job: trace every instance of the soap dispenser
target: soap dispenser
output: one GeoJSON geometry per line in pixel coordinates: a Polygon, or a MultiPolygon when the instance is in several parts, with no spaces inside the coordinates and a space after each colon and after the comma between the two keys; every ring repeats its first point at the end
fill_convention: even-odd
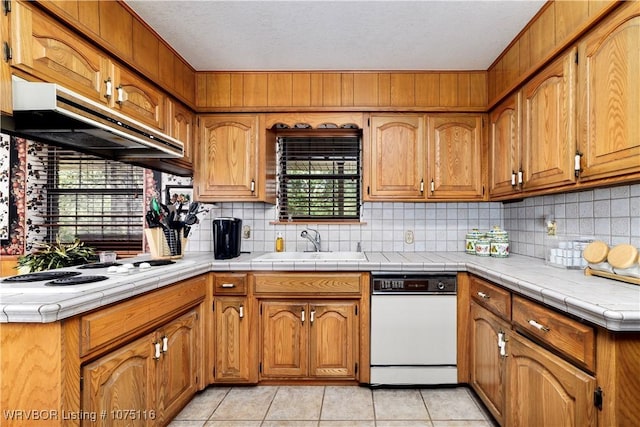
{"type": "Polygon", "coordinates": [[[281,233],[278,233],[276,239],[275,244],[275,248],[276,252],[283,252],[284,250],[284,238],[283,238],[281,233]]]}

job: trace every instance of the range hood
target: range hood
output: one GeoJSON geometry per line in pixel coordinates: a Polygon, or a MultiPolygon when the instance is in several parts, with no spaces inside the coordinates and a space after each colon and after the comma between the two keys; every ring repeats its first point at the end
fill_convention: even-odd
{"type": "Polygon", "coordinates": [[[184,146],[182,142],[96,102],[54,83],[49,83],[13,80],[13,121],[14,133],[32,140],[70,148],[102,157],[130,163],[145,164],[157,164],[159,159],[178,159],[184,156],[184,146]]]}

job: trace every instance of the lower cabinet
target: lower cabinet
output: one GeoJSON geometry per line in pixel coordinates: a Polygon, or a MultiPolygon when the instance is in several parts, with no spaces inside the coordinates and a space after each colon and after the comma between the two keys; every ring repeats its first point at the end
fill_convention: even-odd
{"type": "Polygon", "coordinates": [[[472,301],[470,313],[471,326],[470,331],[470,342],[471,348],[470,357],[471,385],[482,399],[488,409],[500,425],[504,425],[505,415],[505,391],[506,369],[506,355],[503,350],[501,355],[500,345],[505,336],[505,332],[510,329],[510,325],[486,309],[472,301]]]}
{"type": "Polygon", "coordinates": [[[199,361],[198,338],[200,331],[200,308],[194,308],[181,316],[155,331],[111,352],[84,366],[82,372],[84,387],[82,391],[82,409],[85,413],[102,414],[96,425],[87,419],[83,425],[95,425],[108,426],[117,425],[140,426],[151,426],[168,423],[198,390],[199,361]]]}
{"type": "Polygon", "coordinates": [[[538,346],[528,339],[513,333],[507,339],[506,351],[508,356],[507,375],[508,380],[506,390],[508,396],[506,414],[507,426],[533,426],[582,427],[597,425],[593,398],[596,386],[595,378],[538,346]]]}
{"type": "Polygon", "coordinates": [[[358,326],[358,304],[354,301],[335,302],[309,301],[273,301],[265,300],[260,303],[261,356],[261,378],[291,378],[330,379],[356,379],[358,326]]]}
{"type": "Polygon", "coordinates": [[[214,382],[257,383],[257,367],[255,361],[256,350],[252,336],[253,325],[252,324],[254,316],[250,307],[248,297],[238,296],[215,297],[214,304],[215,331],[215,355],[214,382]]]}

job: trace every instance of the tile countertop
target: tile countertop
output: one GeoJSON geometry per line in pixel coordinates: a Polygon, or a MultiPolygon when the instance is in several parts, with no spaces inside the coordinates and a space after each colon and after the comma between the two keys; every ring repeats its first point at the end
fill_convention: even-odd
{"type": "MultiPolygon", "coordinates": [[[[27,284],[24,289],[0,283],[0,323],[13,322],[50,322],[63,319],[201,274],[211,271],[294,271],[449,272],[467,271],[564,312],[571,314],[612,331],[640,331],[640,286],[603,278],[584,275],[583,270],[568,270],[548,266],[540,259],[516,255],[504,259],[478,257],[457,252],[366,252],[367,261],[254,261],[262,253],[244,254],[231,260],[214,260],[212,253],[188,253],[184,258],[169,266],[154,267],[144,272],[138,272],[127,275],[109,274],[110,279],[102,282],[65,288],[48,288],[41,292],[27,284]]],[[[91,270],[91,274],[105,274],[104,271],[91,270]]],[[[130,261],[145,259],[141,257],[130,261]]]]}

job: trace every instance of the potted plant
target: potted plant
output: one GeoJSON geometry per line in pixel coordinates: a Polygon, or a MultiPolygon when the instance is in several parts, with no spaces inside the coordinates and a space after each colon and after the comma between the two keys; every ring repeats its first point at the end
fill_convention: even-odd
{"type": "Polygon", "coordinates": [[[84,243],[77,239],[70,243],[62,243],[58,236],[55,243],[38,243],[36,248],[32,253],[24,255],[18,258],[17,265],[18,270],[22,273],[35,272],[84,264],[95,261],[95,252],[93,248],[84,246],[84,243]]]}

